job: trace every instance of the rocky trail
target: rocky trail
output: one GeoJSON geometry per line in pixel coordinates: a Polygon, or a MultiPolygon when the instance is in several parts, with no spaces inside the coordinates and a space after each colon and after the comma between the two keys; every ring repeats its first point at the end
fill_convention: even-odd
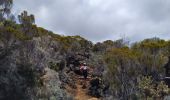
{"type": "MultiPolygon", "coordinates": [[[[88,95],[88,91],[90,83],[91,79],[92,81],[92,77],[91,77],[89,73],[89,75],[87,79],[85,81],[83,77],[83,76],[75,74],[75,76],[74,74],[75,84],[76,88],[74,89],[69,86],[66,87],[68,88],[66,88],[68,92],[74,95],[75,100],[99,100],[101,99],[88,95]]],[[[91,71],[88,72],[91,73],[93,72],[91,71]]]]}
{"type": "Polygon", "coordinates": [[[78,76],[77,75],[77,80],[76,85],[77,89],[76,90],[75,100],[99,100],[99,98],[94,97],[90,96],[87,94],[89,83],[91,79],[91,78],[90,76],[87,80],[83,80],[83,78],[81,78],[78,76]],[[83,85],[85,85],[85,89],[84,86],[83,85]]]}

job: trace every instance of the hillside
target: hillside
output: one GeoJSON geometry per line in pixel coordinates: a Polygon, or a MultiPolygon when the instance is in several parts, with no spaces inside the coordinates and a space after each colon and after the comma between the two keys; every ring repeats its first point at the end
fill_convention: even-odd
{"type": "MultiPolygon", "coordinates": [[[[84,39],[78,36],[64,36],[56,35],[44,29],[33,26],[37,33],[31,34],[27,34],[22,31],[22,26],[16,24],[11,22],[5,21],[6,25],[1,26],[0,39],[0,52],[1,78],[0,87],[1,85],[0,99],[12,100],[38,99],[59,98],[66,99],[73,98],[73,94],[69,94],[65,88],[67,85],[72,87],[70,88],[75,88],[76,85],[73,79],[69,74],[73,74],[80,65],[74,63],[81,61],[86,61],[90,64],[92,64],[91,58],[93,61],[94,59],[88,56],[94,55],[90,49],[91,49],[93,45],[91,42],[84,39]],[[72,63],[74,65],[71,67],[72,63]]],[[[98,63],[97,62],[92,63],[98,63]]]]}
{"type": "Polygon", "coordinates": [[[126,41],[123,39],[116,40],[114,41],[110,40],[94,43],[80,36],[66,36],[57,34],[36,25],[34,15],[30,14],[26,11],[22,11],[20,15],[13,15],[11,12],[13,0],[1,0],[0,3],[0,100],[165,100],[169,100],[170,90],[170,40],[165,40],[155,37],[142,40],[132,44],[129,44],[130,41],[126,41]]]}
{"type": "Polygon", "coordinates": [[[37,27],[36,25],[32,25],[34,30],[29,31],[33,34],[26,33],[22,30],[22,26],[9,21],[5,21],[1,27],[0,36],[0,83],[1,90],[0,91],[0,99],[5,100],[31,100],[61,99],[68,100],[73,99],[80,100],[87,99],[92,100],[109,99],[121,99],[123,100],[128,99],[148,97],[156,96],[157,98],[162,97],[156,94],[162,93],[167,94],[167,89],[160,91],[157,90],[152,94],[150,86],[161,83],[161,78],[165,76],[164,67],[168,60],[167,58],[169,54],[170,42],[162,40],[158,38],[147,39],[135,44],[131,47],[129,47],[121,40],[113,41],[109,40],[102,43],[98,43],[94,44],[91,42],[79,36],[60,36],[42,28],[37,27]],[[79,72],[79,67],[81,62],[86,62],[90,68],[88,77],[90,78],[86,81],[82,80],[80,70],[79,72]],[[145,80],[141,77],[151,77],[150,80],[145,80]],[[142,83],[146,81],[153,81],[149,84],[142,83]],[[83,89],[82,87],[85,82],[87,87],[83,89]],[[147,93],[151,93],[150,95],[144,93],[147,89],[147,93]],[[148,88],[143,88],[143,86],[148,86],[148,88]],[[101,81],[98,83],[97,81],[101,81]]]}

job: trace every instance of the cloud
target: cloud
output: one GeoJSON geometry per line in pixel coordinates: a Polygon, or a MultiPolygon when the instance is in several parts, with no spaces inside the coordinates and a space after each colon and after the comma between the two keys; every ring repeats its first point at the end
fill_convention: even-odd
{"type": "Polygon", "coordinates": [[[169,29],[170,23],[170,0],[15,0],[14,11],[19,14],[22,10],[26,10],[29,12],[34,14],[36,18],[36,22],[38,25],[55,32],[67,35],[80,35],[92,41],[100,41],[108,39],[112,39],[112,40],[120,38],[122,34],[123,34],[132,41],[140,40],[149,37],[159,36],[160,38],[170,39],[165,36],[170,36],[170,27],[169,29]]]}

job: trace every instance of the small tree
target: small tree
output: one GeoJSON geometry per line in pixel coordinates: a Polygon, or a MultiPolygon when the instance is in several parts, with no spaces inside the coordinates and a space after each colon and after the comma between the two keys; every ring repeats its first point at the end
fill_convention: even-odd
{"type": "Polygon", "coordinates": [[[0,21],[4,21],[3,20],[6,14],[7,17],[11,12],[12,4],[13,4],[13,0],[0,0],[0,21]]]}
{"type": "Polygon", "coordinates": [[[30,14],[32,15],[28,15],[27,11],[23,11],[20,16],[19,14],[18,16],[19,22],[24,25],[29,25],[35,23],[34,15],[30,14]]]}
{"type": "MultiPolygon", "coordinates": [[[[30,33],[31,34],[30,30],[31,31],[33,31],[33,25],[35,22],[35,20],[34,15],[30,14],[29,16],[27,12],[28,11],[24,11],[20,14],[22,15],[18,15],[19,22],[20,22],[23,28],[23,31],[26,33],[30,33]]],[[[35,32],[34,31],[34,33],[35,33],[35,32]]]]}

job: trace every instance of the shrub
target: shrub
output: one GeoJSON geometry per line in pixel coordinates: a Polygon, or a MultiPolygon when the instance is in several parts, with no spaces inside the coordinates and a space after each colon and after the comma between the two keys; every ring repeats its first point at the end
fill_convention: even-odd
{"type": "Polygon", "coordinates": [[[57,73],[59,70],[59,63],[49,62],[50,69],[52,69],[56,71],[57,73]]]}
{"type": "Polygon", "coordinates": [[[32,87],[39,86],[43,85],[41,83],[40,77],[41,73],[36,70],[36,67],[29,63],[19,63],[21,64],[17,64],[18,68],[18,74],[25,79],[25,82],[23,83],[25,83],[27,87],[32,87]]]}
{"type": "Polygon", "coordinates": [[[162,81],[157,84],[154,83],[151,77],[152,76],[143,76],[141,79],[140,83],[139,81],[139,88],[141,91],[144,97],[145,99],[146,97],[146,100],[149,98],[156,98],[160,100],[163,100],[163,97],[169,93],[169,89],[167,85],[162,81]]]}

